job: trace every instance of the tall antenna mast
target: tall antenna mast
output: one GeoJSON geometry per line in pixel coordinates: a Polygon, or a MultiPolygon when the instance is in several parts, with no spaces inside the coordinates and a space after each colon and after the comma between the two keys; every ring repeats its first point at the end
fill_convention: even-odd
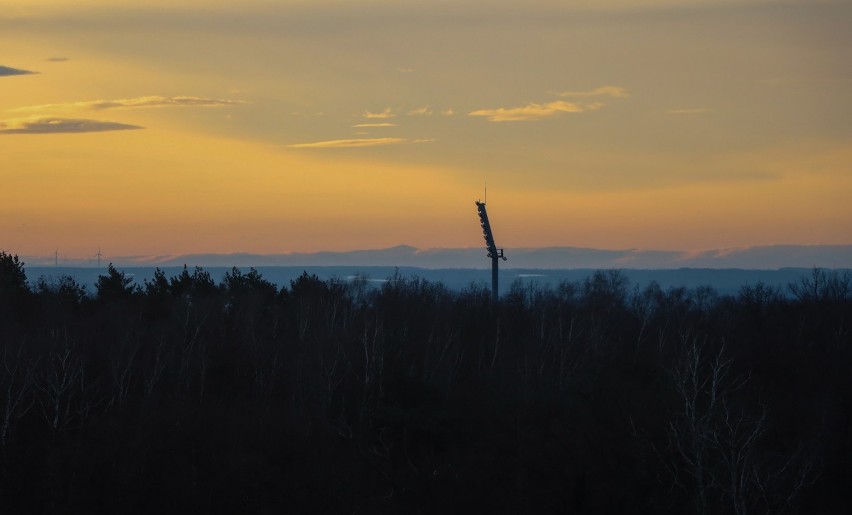
{"type": "Polygon", "coordinates": [[[507,260],[503,253],[503,249],[497,249],[486,210],[486,203],[482,202],[476,201],[477,210],[486,244],[487,256],[492,259],[492,300],[495,304],[499,298],[498,277],[498,265],[499,259],[507,260]]]}
{"type": "Polygon", "coordinates": [[[100,249],[100,247],[96,256],[97,258],[97,268],[100,268],[101,266],[101,260],[102,254],[100,249]]]}
{"type": "Polygon", "coordinates": [[[59,249],[55,250],[55,267],[58,267],[58,250],[59,249]]]}

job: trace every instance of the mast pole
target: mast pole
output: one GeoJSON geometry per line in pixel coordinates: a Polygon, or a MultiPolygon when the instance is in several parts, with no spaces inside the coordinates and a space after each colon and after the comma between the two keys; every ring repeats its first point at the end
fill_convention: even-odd
{"type": "Polygon", "coordinates": [[[492,300],[495,304],[499,298],[499,290],[498,281],[499,281],[498,264],[499,260],[497,256],[492,256],[492,300]]]}
{"type": "Polygon", "coordinates": [[[499,298],[499,278],[498,265],[499,259],[507,260],[503,253],[503,249],[498,249],[496,246],[487,213],[485,202],[476,201],[477,210],[486,244],[487,256],[492,259],[492,300],[495,304],[499,298]]]}

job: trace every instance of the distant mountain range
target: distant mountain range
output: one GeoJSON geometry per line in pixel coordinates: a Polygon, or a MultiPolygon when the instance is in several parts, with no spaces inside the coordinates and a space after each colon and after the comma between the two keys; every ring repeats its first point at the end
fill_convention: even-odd
{"type": "MultiPolygon", "coordinates": [[[[787,268],[852,268],[852,245],[775,245],[709,250],[697,252],[628,249],[610,250],[570,247],[527,248],[506,249],[507,262],[501,263],[501,267],[520,269],[665,269],[692,268],[727,269],[734,268],[768,270],[787,268]]],[[[102,258],[103,265],[110,261],[117,266],[228,266],[393,266],[435,269],[460,268],[490,268],[490,262],[483,248],[419,249],[406,244],[384,249],[306,253],[260,254],[237,253],[219,254],[192,254],[176,256],[109,256],[102,258]]],[[[21,256],[28,265],[49,266],[54,264],[54,257],[21,256]]],[[[61,266],[95,266],[92,258],[84,260],[60,259],[61,266]]]]}

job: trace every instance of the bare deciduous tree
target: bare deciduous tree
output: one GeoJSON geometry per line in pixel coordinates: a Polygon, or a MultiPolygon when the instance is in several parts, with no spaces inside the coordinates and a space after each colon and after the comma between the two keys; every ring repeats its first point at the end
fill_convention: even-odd
{"type": "MultiPolygon", "coordinates": [[[[677,453],[680,462],[671,467],[677,477],[680,470],[691,478],[695,513],[702,515],[722,510],[738,515],[782,513],[796,496],[815,479],[813,460],[802,460],[801,448],[786,455],[769,456],[760,446],[768,429],[766,405],[760,403],[750,411],[738,397],[751,378],[747,375],[732,375],[732,362],[723,343],[716,351],[708,351],[707,341],[690,334],[682,334],[682,342],[684,355],[671,375],[680,406],[669,427],[670,444],[677,453]]],[[[679,486],[689,487],[678,479],[679,486]]]]}
{"type": "Polygon", "coordinates": [[[75,409],[74,404],[80,401],[81,394],[85,392],[85,384],[83,380],[83,363],[66,334],[61,347],[50,354],[43,376],[36,383],[36,387],[41,394],[38,399],[43,417],[53,432],[63,429],[72,423],[80,413],[75,409]]]}
{"type": "Polygon", "coordinates": [[[9,354],[8,349],[3,350],[3,365],[0,369],[0,401],[2,401],[2,420],[0,420],[0,449],[4,452],[13,430],[16,422],[26,414],[34,404],[35,398],[28,396],[32,387],[35,367],[29,363],[25,363],[25,359],[22,353],[23,349],[23,344],[12,358],[9,354]]]}

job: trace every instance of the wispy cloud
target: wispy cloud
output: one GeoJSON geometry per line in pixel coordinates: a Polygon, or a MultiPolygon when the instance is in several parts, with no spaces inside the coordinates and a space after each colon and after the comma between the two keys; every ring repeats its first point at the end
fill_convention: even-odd
{"type": "Polygon", "coordinates": [[[397,67],[396,70],[397,72],[402,73],[412,73],[415,71],[414,68],[402,67],[397,67]]]}
{"type": "Polygon", "coordinates": [[[614,98],[625,98],[630,96],[625,88],[614,86],[603,86],[591,90],[583,91],[567,91],[559,93],[560,97],[576,98],[606,96],[614,98]]]}
{"type": "Polygon", "coordinates": [[[142,129],[144,127],[115,122],[86,119],[52,118],[32,118],[28,119],[16,119],[0,121],[0,134],[48,134],[71,133],[84,133],[142,129]]]}
{"type": "Polygon", "coordinates": [[[58,110],[98,110],[144,108],[179,107],[219,107],[243,104],[243,101],[206,98],[187,96],[164,97],[160,96],[146,96],[126,99],[106,100],[98,100],[78,102],[40,105],[19,108],[12,110],[18,112],[24,112],[58,110]]]}
{"type": "Polygon", "coordinates": [[[440,113],[444,116],[453,116],[455,113],[453,109],[452,108],[448,108],[440,113]]]}
{"type": "Polygon", "coordinates": [[[46,61],[51,62],[63,62],[68,61],[71,59],[67,57],[51,57],[46,59],[46,61]]]}
{"type": "Polygon", "coordinates": [[[674,115],[684,115],[701,114],[705,113],[710,112],[710,108],[687,108],[683,109],[675,109],[667,110],[665,114],[674,115]]]}
{"type": "Polygon", "coordinates": [[[488,118],[491,122],[522,121],[535,121],[540,120],[564,113],[580,113],[586,111],[596,110],[605,106],[601,103],[584,104],[562,101],[555,101],[543,104],[533,103],[521,107],[507,108],[485,109],[474,111],[469,113],[470,116],[480,116],[488,118]]]}
{"type": "Polygon", "coordinates": [[[581,91],[567,91],[556,94],[561,97],[574,98],[588,98],[590,101],[582,102],[560,100],[546,103],[530,103],[525,106],[506,108],[482,109],[467,113],[471,116],[480,116],[488,118],[491,122],[522,121],[534,121],[548,118],[565,113],[579,113],[598,110],[607,105],[599,101],[591,101],[592,98],[604,96],[615,98],[625,98],[629,96],[625,88],[613,86],[603,86],[591,90],[581,91]]]}
{"type": "Polygon", "coordinates": [[[362,115],[366,119],[387,119],[395,117],[390,108],[388,107],[383,110],[383,111],[378,113],[374,113],[366,109],[362,115]]]}
{"type": "Polygon", "coordinates": [[[413,140],[402,138],[362,138],[360,139],[351,139],[335,140],[296,144],[288,145],[289,148],[357,148],[404,144],[430,143],[436,140],[430,139],[413,140]]]}
{"type": "Polygon", "coordinates": [[[10,76],[23,75],[36,74],[37,72],[22,69],[18,69],[10,67],[0,65],[0,76],[10,76]]]}
{"type": "Polygon", "coordinates": [[[372,128],[395,127],[398,125],[394,123],[385,122],[383,123],[368,123],[356,124],[351,127],[355,128],[372,128]]]}
{"type": "Polygon", "coordinates": [[[408,116],[432,116],[432,110],[427,106],[423,106],[423,107],[412,110],[408,112],[408,116]]]}

